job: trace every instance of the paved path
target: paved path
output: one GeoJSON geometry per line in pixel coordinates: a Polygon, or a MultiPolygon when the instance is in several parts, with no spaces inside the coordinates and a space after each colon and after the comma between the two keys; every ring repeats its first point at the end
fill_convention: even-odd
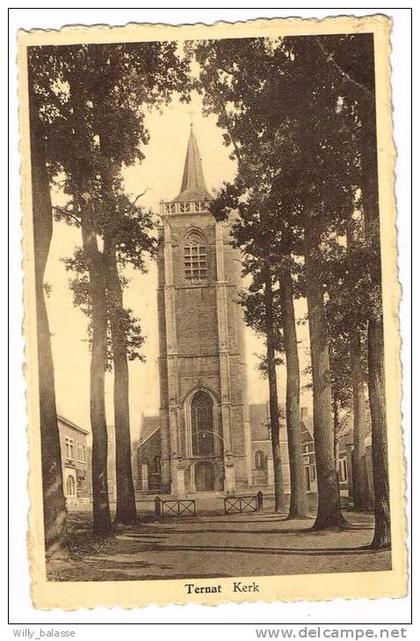
{"type": "Polygon", "coordinates": [[[372,539],[373,520],[371,515],[352,513],[347,516],[353,528],[335,532],[308,532],[313,520],[285,521],[284,517],[267,513],[259,514],[225,515],[170,518],[160,521],[152,520],[117,532],[114,539],[100,542],[87,535],[87,515],[75,515],[73,558],[53,565],[49,574],[52,580],[118,580],[278,575],[383,570],[390,569],[390,552],[379,552],[363,549],[372,539]]]}

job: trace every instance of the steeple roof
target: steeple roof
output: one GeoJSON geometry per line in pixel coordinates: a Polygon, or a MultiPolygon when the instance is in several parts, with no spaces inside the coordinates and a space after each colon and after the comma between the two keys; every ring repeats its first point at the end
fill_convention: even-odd
{"type": "Polygon", "coordinates": [[[187,149],[183,174],[180,193],[172,202],[200,201],[207,200],[211,200],[212,198],[208,191],[205,183],[201,159],[197,142],[194,133],[192,123],[191,126],[187,149]]]}

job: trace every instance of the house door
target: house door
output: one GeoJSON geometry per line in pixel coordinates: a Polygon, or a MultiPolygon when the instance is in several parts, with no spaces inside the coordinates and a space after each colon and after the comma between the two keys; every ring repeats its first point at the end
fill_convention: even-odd
{"type": "Polygon", "coordinates": [[[215,477],[214,467],[211,462],[206,461],[201,461],[196,464],[195,469],[195,486],[197,491],[214,491],[215,477]]]}

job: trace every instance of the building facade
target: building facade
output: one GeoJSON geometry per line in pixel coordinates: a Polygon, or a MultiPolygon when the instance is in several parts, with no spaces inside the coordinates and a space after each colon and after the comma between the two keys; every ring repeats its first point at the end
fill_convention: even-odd
{"type": "MultiPolygon", "coordinates": [[[[268,403],[249,405],[250,428],[251,478],[249,485],[253,490],[269,488],[273,491],[274,481],[274,471],[270,430],[270,419],[268,403]]],[[[161,433],[159,416],[142,416],[141,436],[137,450],[137,474],[139,479],[138,488],[141,492],[159,493],[162,489],[161,484],[161,433]]],[[[308,493],[317,493],[314,445],[312,433],[312,422],[306,408],[301,407],[301,424],[303,451],[303,462],[305,470],[306,489],[308,493]]],[[[286,494],[290,493],[290,475],[287,432],[284,415],[284,407],[280,406],[280,450],[282,465],[283,490],[286,494]]]]}
{"type": "MultiPolygon", "coordinates": [[[[270,419],[268,403],[249,405],[251,444],[251,479],[250,488],[253,492],[260,490],[274,492],[274,475],[272,449],[270,430],[270,419]]],[[[149,492],[155,494],[161,492],[161,433],[159,416],[147,416],[142,418],[141,437],[137,450],[137,463],[136,467],[139,480],[138,488],[142,493],[149,492]]],[[[305,478],[306,493],[315,497],[317,493],[317,480],[313,431],[313,422],[307,407],[301,407],[302,454],[305,478]]],[[[348,432],[339,439],[337,470],[342,505],[351,504],[353,496],[353,442],[352,433],[348,432]]],[[[280,452],[282,464],[282,472],[283,490],[286,495],[291,492],[288,442],[284,406],[280,406],[280,452]]],[[[370,434],[366,437],[366,450],[365,454],[368,480],[369,501],[373,504],[373,482],[371,448],[371,439],[370,434]]]]}
{"type": "Polygon", "coordinates": [[[136,463],[138,479],[136,489],[142,492],[160,492],[161,488],[161,443],[160,420],[160,416],[143,416],[141,424],[141,437],[137,451],[137,461],[136,463]]]}
{"type": "Polygon", "coordinates": [[[237,253],[229,243],[230,221],[217,222],[209,210],[211,197],[206,187],[197,143],[191,126],[180,193],[173,201],[161,203],[161,240],[158,261],[158,300],[160,371],[160,441],[161,445],[160,478],[162,491],[177,496],[196,491],[216,491],[232,493],[251,484],[251,457],[243,315],[237,299],[240,282],[240,262],[237,253]]]}
{"type": "Polygon", "coordinates": [[[62,464],[63,482],[63,486],[67,507],[70,508],[90,503],[91,497],[91,456],[90,449],[88,445],[88,431],[62,416],[58,415],[57,419],[59,432],[62,464]]]}
{"type": "MultiPolygon", "coordinates": [[[[251,440],[253,466],[252,471],[252,481],[253,487],[274,486],[274,471],[271,438],[270,433],[270,418],[268,402],[264,404],[250,404],[251,440]]],[[[312,425],[306,407],[302,407],[300,424],[302,436],[302,451],[305,474],[306,492],[311,493],[317,493],[314,445],[314,441],[311,433],[312,425]]],[[[285,407],[279,406],[280,426],[279,435],[282,470],[283,490],[285,494],[290,494],[290,473],[287,432],[285,418],[285,407]]]]}

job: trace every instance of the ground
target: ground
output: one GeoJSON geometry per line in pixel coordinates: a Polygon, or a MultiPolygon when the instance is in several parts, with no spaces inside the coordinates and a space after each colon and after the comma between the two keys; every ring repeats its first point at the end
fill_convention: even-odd
{"type": "Polygon", "coordinates": [[[269,504],[263,513],[255,513],[228,515],[213,513],[209,510],[196,516],[170,517],[157,520],[151,512],[141,514],[141,521],[134,526],[117,528],[112,537],[101,540],[91,534],[91,518],[89,513],[73,513],[69,515],[70,535],[70,554],[68,559],[53,562],[48,569],[48,579],[59,581],[93,581],[192,578],[246,576],[258,576],[386,570],[391,568],[391,551],[374,551],[367,548],[373,534],[373,515],[354,512],[344,512],[350,527],[339,531],[315,532],[310,530],[313,519],[285,521],[285,515],[274,515],[269,504]]]}

